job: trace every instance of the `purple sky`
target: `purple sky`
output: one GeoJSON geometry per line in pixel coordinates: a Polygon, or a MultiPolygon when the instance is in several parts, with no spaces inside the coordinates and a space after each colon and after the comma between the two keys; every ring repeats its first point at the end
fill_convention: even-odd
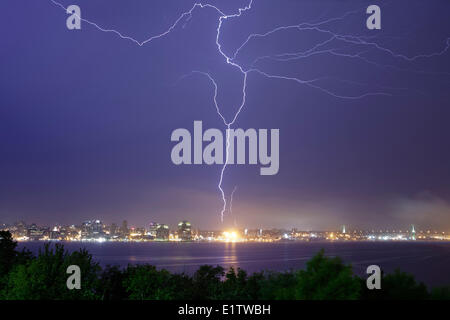
{"type": "MultiPolygon", "coordinates": [[[[406,228],[411,224],[450,231],[450,91],[450,50],[445,50],[450,40],[450,1],[372,1],[254,0],[252,8],[240,17],[223,21],[220,40],[224,52],[230,56],[251,33],[265,33],[277,27],[324,21],[357,10],[344,18],[318,25],[322,31],[289,29],[251,40],[241,51],[236,61],[247,70],[257,57],[270,56],[256,62],[255,67],[269,74],[306,80],[321,78],[315,84],[333,94],[288,80],[268,78],[254,72],[248,73],[247,102],[234,126],[241,128],[280,128],[280,172],[274,176],[259,176],[259,166],[227,167],[223,187],[228,197],[236,185],[232,214],[226,213],[225,226],[236,222],[239,227],[295,227],[303,229],[337,228],[344,223],[350,228],[406,228]],[[365,44],[335,39],[315,50],[324,52],[289,61],[279,61],[282,53],[304,52],[331,37],[331,33],[358,36],[365,44]],[[382,30],[367,30],[365,8],[370,4],[379,4],[382,11],[382,30]],[[348,100],[334,96],[359,96],[371,92],[389,93],[348,100]]],[[[1,2],[0,89],[0,222],[12,222],[21,219],[42,224],[77,224],[86,219],[99,218],[108,223],[127,219],[130,225],[144,225],[151,221],[173,224],[186,218],[199,228],[220,228],[221,197],[217,185],[221,166],[174,166],[171,161],[171,132],[178,127],[192,130],[194,120],[202,120],[205,128],[225,129],[213,105],[214,89],[208,79],[198,74],[180,78],[194,70],[209,72],[218,82],[218,102],[225,116],[230,118],[236,112],[242,97],[242,73],[225,62],[215,43],[219,14],[211,8],[196,9],[189,20],[183,19],[170,34],[141,47],[112,33],[105,33],[85,23],[78,32],[66,29],[66,13],[48,0],[31,1],[7,0],[1,2]]],[[[165,31],[184,12],[189,10],[195,1],[161,1],[61,0],[64,6],[79,4],[83,17],[103,27],[115,29],[140,41],[165,31]]],[[[246,1],[210,1],[228,15],[247,5],[246,1]]]]}

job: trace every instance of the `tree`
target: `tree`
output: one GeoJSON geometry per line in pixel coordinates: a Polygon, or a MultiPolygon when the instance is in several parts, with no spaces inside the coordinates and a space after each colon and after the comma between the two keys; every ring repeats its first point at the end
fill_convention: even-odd
{"type": "Polygon", "coordinates": [[[224,275],[224,271],[223,267],[219,266],[214,267],[207,265],[203,265],[196,271],[193,277],[193,298],[197,300],[215,300],[220,298],[221,294],[222,285],[221,280],[224,275]]]}
{"type": "Polygon", "coordinates": [[[261,289],[263,286],[265,280],[264,273],[262,272],[256,272],[254,273],[248,277],[246,287],[246,291],[247,295],[250,300],[258,300],[264,299],[261,294],[261,289]]]}
{"type": "Polygon", "coordinates": [[[128,298],[125,285],[125,280],[127,276],[126,272],[121,270],[118,266],[108,266],[102,271],[96,290],[100,300],[124,300],[128,298]]]}
{"type": "Polygon", "coordinates": [[[225,276],[225,280],[222,285],[223,289],[221,299],[232,300],[239,300],[250,299],[247,288],[247,274],[243,269],[238,268],[237,273],[232,266],[225,276]]]}
{"type": "Polygon", "coordinates": [[[270,271],[261,273],[262,278],[259,279],[259,290],[258,299],[267,300],[292,300],[296,298],[297,275],[292,272],[275,272],[270,271]]]}
{"type": "Polygon", "coordinates": [[[97,276],[100,266],[92,261],[92,256],[85,250],[76,251],[69,254],[62,245],[56,244],[53,250],[49,244],[45,244],[43,250],[39,250],[38,256],[26,264],[20,264],[14,267],[9,276],[8,281],[7,294],[6,298],[16,300],[79,300],[94,299],[97,276]],[[80,266],[81,274],[81,290],[74,289],[72,290],[67,289],[66,281],[69,275],[66,272],[68,266],[75,265],[80,266]]]}
{"type": "Polygon", "coordinates": [[[368,290],[364,283],[362,295],[362,299],[375,300],[424,300],[430,298],[426,286],[422,283],[417,283],[413,275],[401,271],[397,269],[392,273],[386,275],[382,274],[381,283],[381,290],[368,290]]]}
{"type": "Polygon", "coordinates": [[[13,240],[11,233],[8,231],[0,231],[0,298],[5,296],[7,294],[6,292],[9,274],[10,272],[15,266],[29,262],[32,258],[31,252],[23,248],[20,252],[16,250],[17,242],[13,240]]]}
{"type": "Polygon", "coordinates": [[[166,270],[157,270],[155,266],[149,265],[137,265],[135,266],[129,265],[126,272],[127,276],[124,281],[126,291],[129,295],[129,299],[136,300],[171,300],[173,297],[170,285],[171,274],[166,270]]]}
{"type": "Polygon", "coordinates": [[[0,231],[0,262],[1,260],[0,267],[0,278],[6,276],[9,272],[14,264],[17,255],[17,251],[15,250],[17,246],[17,242],[13,240],[11,233],[8,231],[0,231]]]}
{"type": "Polygon", "coordinates": [[[442,287],[439,287],[433,288],[430,295],[430,299],[435,300],[450,300],[450,286],[446,286],[442,287]]]}
{"type": "Polygon", "coordinates": [[[297,293],[296,297],[299,299],[312,300],[351,300],[358,299],[360,291],[360,283],[358,278],[354,276],[350,265],[344,265],[339,257],[329,258],[324,256],[324,250],[321,250],[317,255],[307,262],[306,270],[302,270],[298,272],[297,293]]]}

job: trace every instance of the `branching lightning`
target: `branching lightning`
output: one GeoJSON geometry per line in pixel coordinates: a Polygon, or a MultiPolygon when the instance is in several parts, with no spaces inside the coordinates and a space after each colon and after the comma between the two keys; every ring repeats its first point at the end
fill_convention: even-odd
{"type": "MultiPolygon", "coordinates": [[[[420,59],[430,58],[443,55],[450,50],[450,36],[445,41],[444,48],[440,51],[412,56],[397,53],[371,40],[377,37],[371,37],[336,33],[324,27],[328,24],[342,20],[353,14],[362,13],[361,9],[348,12],[339,17],[332,18],[313,23],[301,23],[296,25],[280,26],[263,33],[251,33],[242,44],[236,49],[232,55],[227,55],[223,50],[220,41],[223,23],[228,20],[241,17],[247,11],[252,10],[253,0],[250,0],[246,6],[237,9],[237,13],[226,14],[216,6],[205,3],[194,3],[190,9],[182,13],[177,20],[163,32],[152,36],[142,41],[137,40],[114,29],[104,28],[93,22],[81,17],[77,17],[82,21],[94,27],[100,31],[114,34],[122,39],[127,40],[141,47],[146,44],[169,35],[178,25],[181,21],[190,19],[195,9],[211,9],[218,14],[215,43],[218,51],[228,65],[238,70],[242,75],[242,96],[240,105],[231,120],[227,120],[222,113],[217,100],[218,90],[218,84],[209,73],[201,71],[192,71],[192,75],[196,73],[207,77],[214,87],[214,94],[213,99],[216,111],[226,127],[226,155],[224,164],[221,169],[218,187],[222,198],[223,204],[220,214],[222,222],[227,208],[227,198],[222,186],[225,171],[229,162],[230,135],[229,131],[238,118],[246,103],[246,96],[247,82],[249,73],[254,73],[269,79],[275,79],[291,81],[304,85],[333,97],[341,99],[359,99],[375,95],[388,96],[393,94],[384,91],[370,92],[352,96],[340,94],[319,85],[319,81],[326,78],[306,79],[282,75],[272,74],[257,68],[258,61],[268,59],[283,62],[304,59],[317,55],[330,55],[359,60],[378,67],[389,67],[404,71],[410,71],[414,72],[417,70],[407,70],[391,65],[383,65],[364,57],[365,52],[376,50],[407,63],[412,63],[420,59]],[[296,52],[284,52],[274,55],[257,57],[249,66],[245,67],[238,62],[238,58],[241,52],[249,43],[258,39],[262,40],[270,36],[287,30],[312,31],[329,36],[325,40],[304,51],[296,52]],[[330,47],[334,41],[347,44],[354,47],[362,47],[365,49],[352,53],[342,52],[342,48],[330,47]]],[[[49,0],[55,5],[67,12],[67,8],[55,0],[49,0]]],[[[236,190],[236,186],[232,191],[228,210],[231,212],[233,195],[236,190]]],[[[391,88],[389,89],[405,90],[405,88],[391,88]]],[[[339,81],[351,82],[343,79],[335,79],[339,81]]],[[[357,85],[363,84],[353,83],[357,85]]]]}
{"type": "MultiPolygon", "coordinates": [[[[211,8],[215,10],[224,17],[226,15],[221,12],[218,8],[214,6],[209,4],[195,3],[189,11],[183,12],[177,20],[165,31],[159,34],[150,37],[142,41],[139,41],[130,36],[125,35],[118,31],[113,29],[106,29],[91,21],[83,18],[74,13],[74,15],[84,22],[94,27],[103,32],[113,33],[123,39],[131,41],[137,45],[142,46],[152,41],[163,37],[167,35],[172,32],[183,18],[187,18],[191,16],[193,12],[196,8],[211,8]]],[[[67,8],[60,3],[53,0],[49,0],[54,4],[62,9],[67,12],[67,8]]]]}

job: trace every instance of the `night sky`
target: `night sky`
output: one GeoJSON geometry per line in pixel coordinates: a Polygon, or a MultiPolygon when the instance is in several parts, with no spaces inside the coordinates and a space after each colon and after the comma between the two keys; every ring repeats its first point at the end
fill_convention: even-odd
{"type": "MultiPolygon", "coordinates": [[[[230,55],[253,33],[265,33],[277,27],[318,22],[341,17],[319,26],[334,33],[364,37],[366,45],[334,39],[320,48],[324,52],[282,62],[285,53],[305,52],[331,37],[326,31],[289,29],[253,39],[241,50],[236,61],[247,70],[257,58],[254,67],[268,74],[303,79],[319,79],[315,84],[333,94],[289,80],[268,78],[256,72],[248,73],[247,100],[234,128],[280,128],[280,170],[276,176],[259,176],[259,165],[229,166],[225,172],[223,186],[228,198],[236,185],[231,213],[226,211],[225,225],[311,229],[335,229],[344,224],[349,228],[407,228],[414,223],[416,227],[450,231],[450,27],[449,0],[409,1],[254,0],[252,8],[239,17],[223,21],[220,40],[224,52],[230,55]],[[382,30],[367,30],[365,10],[370,3],[381,6],[382,30]],[[350,99],[368,93],[384,93],[350,99]]],[[[194,70],[209,72],[218,83],[218,102],[225,116],[231,118],[242,100],[242,74],[224,61],[215,44],[219,14],[211,8],[195,9],[190,19],[183,19],[170,34],[141,47],[112,33],[105,33],[83,22],[81,30],[67,30],[66,25],[67,14],[50,1],[5,0],[0,3],[0,148],[0,222],[11,223],[20,219],[41,224],[78,224],[83,220],[97,218],[109,224],[127,219],[130,225],[142,226],[154,221],[173,225],[183,219],[191,220],[193,227],[219,229],[222,200],[217,187],[221,165],[176,166],[171,161],[171,132],[178,127],[193,131],[193,120],[202,120],[204,128],[225,128],[213,105],[214,88],[207,78],[198,74],[185,75],[194,70]]],[[[153,1],[61,0],[62,5],[79,4],[84,18],[142,41],[169,28],[196,1],[164,0],[153,1]]],[[[230,15],[249,1],[209,1],[230,15]]]]}

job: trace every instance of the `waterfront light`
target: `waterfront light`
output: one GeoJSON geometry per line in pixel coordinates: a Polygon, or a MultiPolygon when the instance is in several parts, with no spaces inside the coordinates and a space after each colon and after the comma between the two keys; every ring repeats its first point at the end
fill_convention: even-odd
{"type": "Polygon", "coordinates": [[[223,231],[223,236],[225,241],[230,241],[234,242],[235,241],[238,239],[238,236],[236,232],[234,231],[225,231],[224,233],[223,231]]]}

